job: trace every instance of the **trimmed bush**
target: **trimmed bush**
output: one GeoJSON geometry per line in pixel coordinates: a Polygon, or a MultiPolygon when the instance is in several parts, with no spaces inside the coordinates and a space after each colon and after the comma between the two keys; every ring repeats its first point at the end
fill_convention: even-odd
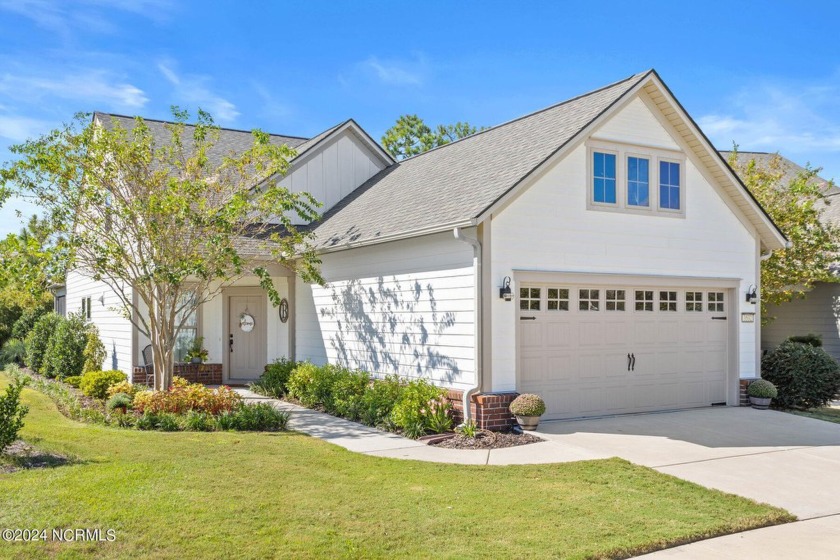
{"type": "Polygon", "coordinates": [[[822,336],[818,334],[812,333],[804,335],[797,335],[789,337],[787,341],[798,343],[807,344],[814,347],[822,347],[823,345],[822,336]]]}
{"type": "Polygon", "coordinates": [[[364,405],[364,395],[369,388],[371,382],[369,373],[358,371],[353,371],[342,368],[336,368],[334,372],[333,385],[331,389],[331,398],[326,402],[329,406],[327,412],[355,421],[361,420],[364,405]]]}
{"type": "Polygon", "coordinates": [[[391,375],[384,378],[375,380],[361,398],[361,421],[370,426],[381,427],[388,429],[392,428],[391,413],[395,405],[400,399],[405,386],[397,375],[391,375]]]}
{"type": "Polygon", "coordinates": [[[94,371],[101,370],[107,355],[106,349],[100,338],[98,329],[93,325],[88,325],[85,336],[86,340],[85,346],[83,350],[83,367],[82,372],[94,371]]]}
{"type": "Polygon", "coordinates": [[[35,323],[32,329],[25,339],[26,349],[26,364],[33,370],[38,373],[42,373],[44,359],[48,349],[50,340],[55,332],[59,324],[64,321],[64,318],[54,313],[47,313],[39,318],[35,323]]]}
{"type": "Polygon", "coordinates": [[[68,316],[66,320],[59,321],[54,334],[49,341],[41,373],[47,377],[61,379],[65,377],[83,374],[84,359],[84,352],[87,342],[87,330],[85,321],[79,312],[68,316]]]}
{"type": "Polygon", "coordinates": [[[62,381],[67,384],[75,388],[79,388],[80,384],[81,384],[82,376],[71,376],[63,379],[62,381]]]}
{"type": "Polygon", "coordinates": [[[258,380],[251,385],[251,390],[259,394],[275,398],[281,398],[287,394],[287,383],[293,371],[297,367],[298,363],[285,358],[281,358],[268,365],[265,371],[258,380]]]}
{"type": "Polygon", "coordinates": [[[537,395],[533,394],[521,394],[512,401],[509,407],[511,413],[517,416],[540,416],[545,413],[546,408],[543,399],[537,395]]]}
{"type": "Polygon", "coordinates": [[[11,338],[5,342],[0,350],[0,364],[13,363],[20,365],[23,365],[26,355],[26,345],[20,338],[11,338]]]}
{"type": "Polygon", "coordinates": [[[391,418],[394,424],[406,432],[406,436],[416,439],[432,429],[429,420],[434,408],[442,406],[445,401],[445,390],[437,387],[422,379],[415,379],[405,384],[404,388],[391,413],[391,418]]]}
{"type": "Polygon", "coordinates": [[[82,377],[80,388],[85,395],[91,397],[103,400],[108,397],[108,390],[110,387],[126,380],[126,376],[122,371],[114,370],[108,370],[106,371],[93,371],[85,373],[82,377]]]}
{"type": "Polygon", "coordinates": [[[255,403],[241,406],[230,413],[229,423],[225,423],[238,431],[277,431],[285,429],[289,418],[289,413],[277,409],[267,403],[255,403]]]}
{"type": "MultiPolygon", "coordinates": [[[[107,390],[107,396],[109,397],[119,393],[125,393],[133,399],[137,392],[145,389],[145,387],[133,384],[126,380],[110,386],[107,390]]],[[[67,378],[63,381],[67,382],[67,378]]]]}
{"type": "Polygon", "coordinates": [[[778,394],[774,401],[774,406],[782,408],[807,409],[825,406],[840,393],[840,365],[822,348],[800,343],[786,341],[769,353],[762,359],[762,377],[776,386],[778,394]]]}
{"type": "Polygon", "coordinates": [[[759,379],[749,384],[747,392],[749,396],[757,398],[776,398],[778,393],[777,388],[770,382],[764,379],[759,379]]]}
{"type": "Polygon", "coordinates": [[[22,380],[17,380],[6,388],[4,394],[0,396],[0,453],[2,452],[18,438],[18,432],[23,426],[23,419],[28,412],[28,407],[24,406],[20,404],[20,395],[26,382],[22,380]]]}
{"type": "Polygon", "coordinates": [[[336,374],[339,368],[329,364],[322,366],[318,366],[309,362],[301,362],[295,369],[287,384],[289,395],[298,400],[306,407],[314,407],[321,406],[327,409],[331,408],[332,388],[336,378],[336,374]]]}

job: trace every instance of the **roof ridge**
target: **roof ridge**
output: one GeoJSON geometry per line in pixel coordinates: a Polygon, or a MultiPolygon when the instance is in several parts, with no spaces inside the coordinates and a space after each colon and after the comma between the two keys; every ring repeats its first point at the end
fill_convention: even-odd
{"type": "Polygon", "coordinates": [[[543,108],[509,120],[496,125],[491,126],[465,137],[453,141],[401,160],[396,163],[399,164],[418,158],[422,156],[446,147],[451,146],[460,142],[503,127],[533,116],[537,115],[603,91],[635,79],[640,79],[650,74],[654,69],[647,70],[630,76],[629,77],[609,84],[543,108]]]}
{"type": "MultiPolygon", "coordinates": [[[[157,122],[165,124],[179,124],[174,121],[153,118],[149,118],[138,115],[133,116],[115,113],[110,113],[99,111],[94,111],[94,116],[98,115],[122,118],[133,119],[139,117],[146,121],[157,122]]],[[[214,125],[221,130],[233,132],[239,132],[249,134],[253,132],[257,128],[249,130],[232,128],[214,125]]],[[[271,136],[277,136],[287,138],[298,139],[306,141],[311,139],[311,137],[306,137],[283,134],[275,133],[267,133],[271,136]]],[[[194,124],[184,123],[187,126],[195,126],[194,124]]]]}

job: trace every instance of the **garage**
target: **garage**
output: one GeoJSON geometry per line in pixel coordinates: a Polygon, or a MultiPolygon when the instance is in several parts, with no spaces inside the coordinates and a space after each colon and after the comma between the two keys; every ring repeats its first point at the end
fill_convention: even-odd
{"type": "Polygon", "coordinates": [[[517,283],[518,392],[536,393],[545,398],[547,409],[544,419],[561,419],[698,407],[726,403],[730,330],[728,313],[730,290],[720,287],[682,285],[627,283],[570,283],[541,281],[517,283]]]}

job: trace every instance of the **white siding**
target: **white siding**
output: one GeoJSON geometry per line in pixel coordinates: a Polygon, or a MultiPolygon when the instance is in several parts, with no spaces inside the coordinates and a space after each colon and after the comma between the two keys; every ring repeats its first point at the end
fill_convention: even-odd
{"type": "Polygon", "coordinates": [[[762,348],[770,351],[790,336],[813,333],[821,335],[825,350],[836,359],[840,360],[840,284],[819,283],[803,298],[777,306],[768,306],[768,316],[776,319],[762,327],[762,348]]]}
{"type": "Polygon", "coordinates": [[[75,313],[81,311],[82,299],[90,296],[91,302],[91,322],[98,328],[100,337],[106,349],[107,355],[102,365],[103,369],[119,369],[130,376],[133,366],[131,358],[132,354],[132,331],[133,327],[130,322],[122,313],[122,305],[118,297],[106,284],[94,280],[78,270],[70,270],[67,275],[66,283],[67,289],[67,313],[75,313]],[[104,295],[104,304],[102,299],[104,295]]]}
{"type": "Polygon", "coordinates": [[[294,193],[307,192],[324,205],[318,210],[322,213],[326,212],[368,179],[384,168],[384,164],[349,130],[345,130],[323,146],[319,146],[312,154],[306,154],[301,162],[296,163],[294,170],[281,181],[281,185],[294,193]]]}
{"type": "MultiPolygon", "coordinates": [[[[757,312],[756,306],[744,303],[743,295],[749,285],[758,283],[756,276],[757,250],[756,233],[747,229],[689,158],[686,162],[685,218],[665,217],[587,210],[587,189],[586,146],[580,145],[539,179],[534,185],[492,219],[492,281],[499,284],[505,276],[514,277],[514,269],[740,279],[740,285],[727,315],[739,317],[741,311],[757,312]]],[[[493,390],[515,390],[516,352],[516,305],[492,298],[492,368],[493,390]]],[[[633,101],[597,133],[623,143],[667,145],[664,129],[641,101],[633,101]]],[[[737,323],[738,345],[730,351],[737,351],[740,377],[756,376],[756,324],[737,323]]]]}
{"type": "Polygon", "coordinates": [[[472,248],[447,233],[330,254],[323,256],[322,273],[328,285],[324,287],[298,282],[296,293],[297,359],[308,359],[317,363],[331,362],[366,370],[378,375],[397,374],[406,377],[423,377],[444,387],[470,387],[475,381],[474,353],[475,349],[475,284],[472,248]]]}

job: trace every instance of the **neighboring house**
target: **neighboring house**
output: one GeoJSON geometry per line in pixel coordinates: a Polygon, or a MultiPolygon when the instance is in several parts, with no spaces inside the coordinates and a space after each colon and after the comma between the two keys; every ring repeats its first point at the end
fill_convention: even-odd
{"type": "MultiPolygon", "coordinates": [[[[276,268],[277,284],[290,305],[286,323],[253,279],[236,283],[199,311],[194,324],[227,383],[242,383],[258,377],[265,363],[282,356],[322,363],[329,361],[373,372],[425,378],[450,389],[452,398],[478,393],[471,399],[481,425],[494,426],[507,421],[506,405],[516,392],[537,392],[547,401],[546,418],[564,418],[739,403],[742,381],[757,376],[760,347],[759,306],[744,301],[749,286],[759,283],[759,255],[784,246],[787,241],[654,71],[649,71],[396,163],[351,120],[308,141],[289,139],[299,152],[283,183],[325,202],[324,217],[314,226],[326,286],[310,285],[276,268]],[[239,326],[246,309],[256,326],[247,334],[239,326]]],[[[68,310],[80,309],[83,296],[104,294],[104,304],[87,304],[118,367],[131,371],[144,344],[124,320],[110,315],[105,287],[68,274],[68,310]]]]}
{"type": "MultiPolygon", "coordinates": [[[[767,350],[773,349],[790,336],[814,333],[821,335],[825,349],[836,359],[840,360],[840,283],[826,282],[818,282],[805,296],[784,304],[767,306],[768,316],[776,318],[762,328],[762,349],[767,350]]],[[[825,188],[826,198],[822,216],[823,221],[840,227],[840,190],[829,181],[820,177],[815,177],[817,183],[825,188]]],[[[781,182],[784,186],[806,169],[783,157],[781,162],[786,173],[781,182]]],[[[758,165],[766,166],[775,155],[761,152],[739,152],[739,161],[755,159],[758,165]]],[[[840,265],[835,265],[831,271],[836,277],[840,272],[840,265]]],[[[728,159],[730,152],[720,152],[728,159]]]]}

